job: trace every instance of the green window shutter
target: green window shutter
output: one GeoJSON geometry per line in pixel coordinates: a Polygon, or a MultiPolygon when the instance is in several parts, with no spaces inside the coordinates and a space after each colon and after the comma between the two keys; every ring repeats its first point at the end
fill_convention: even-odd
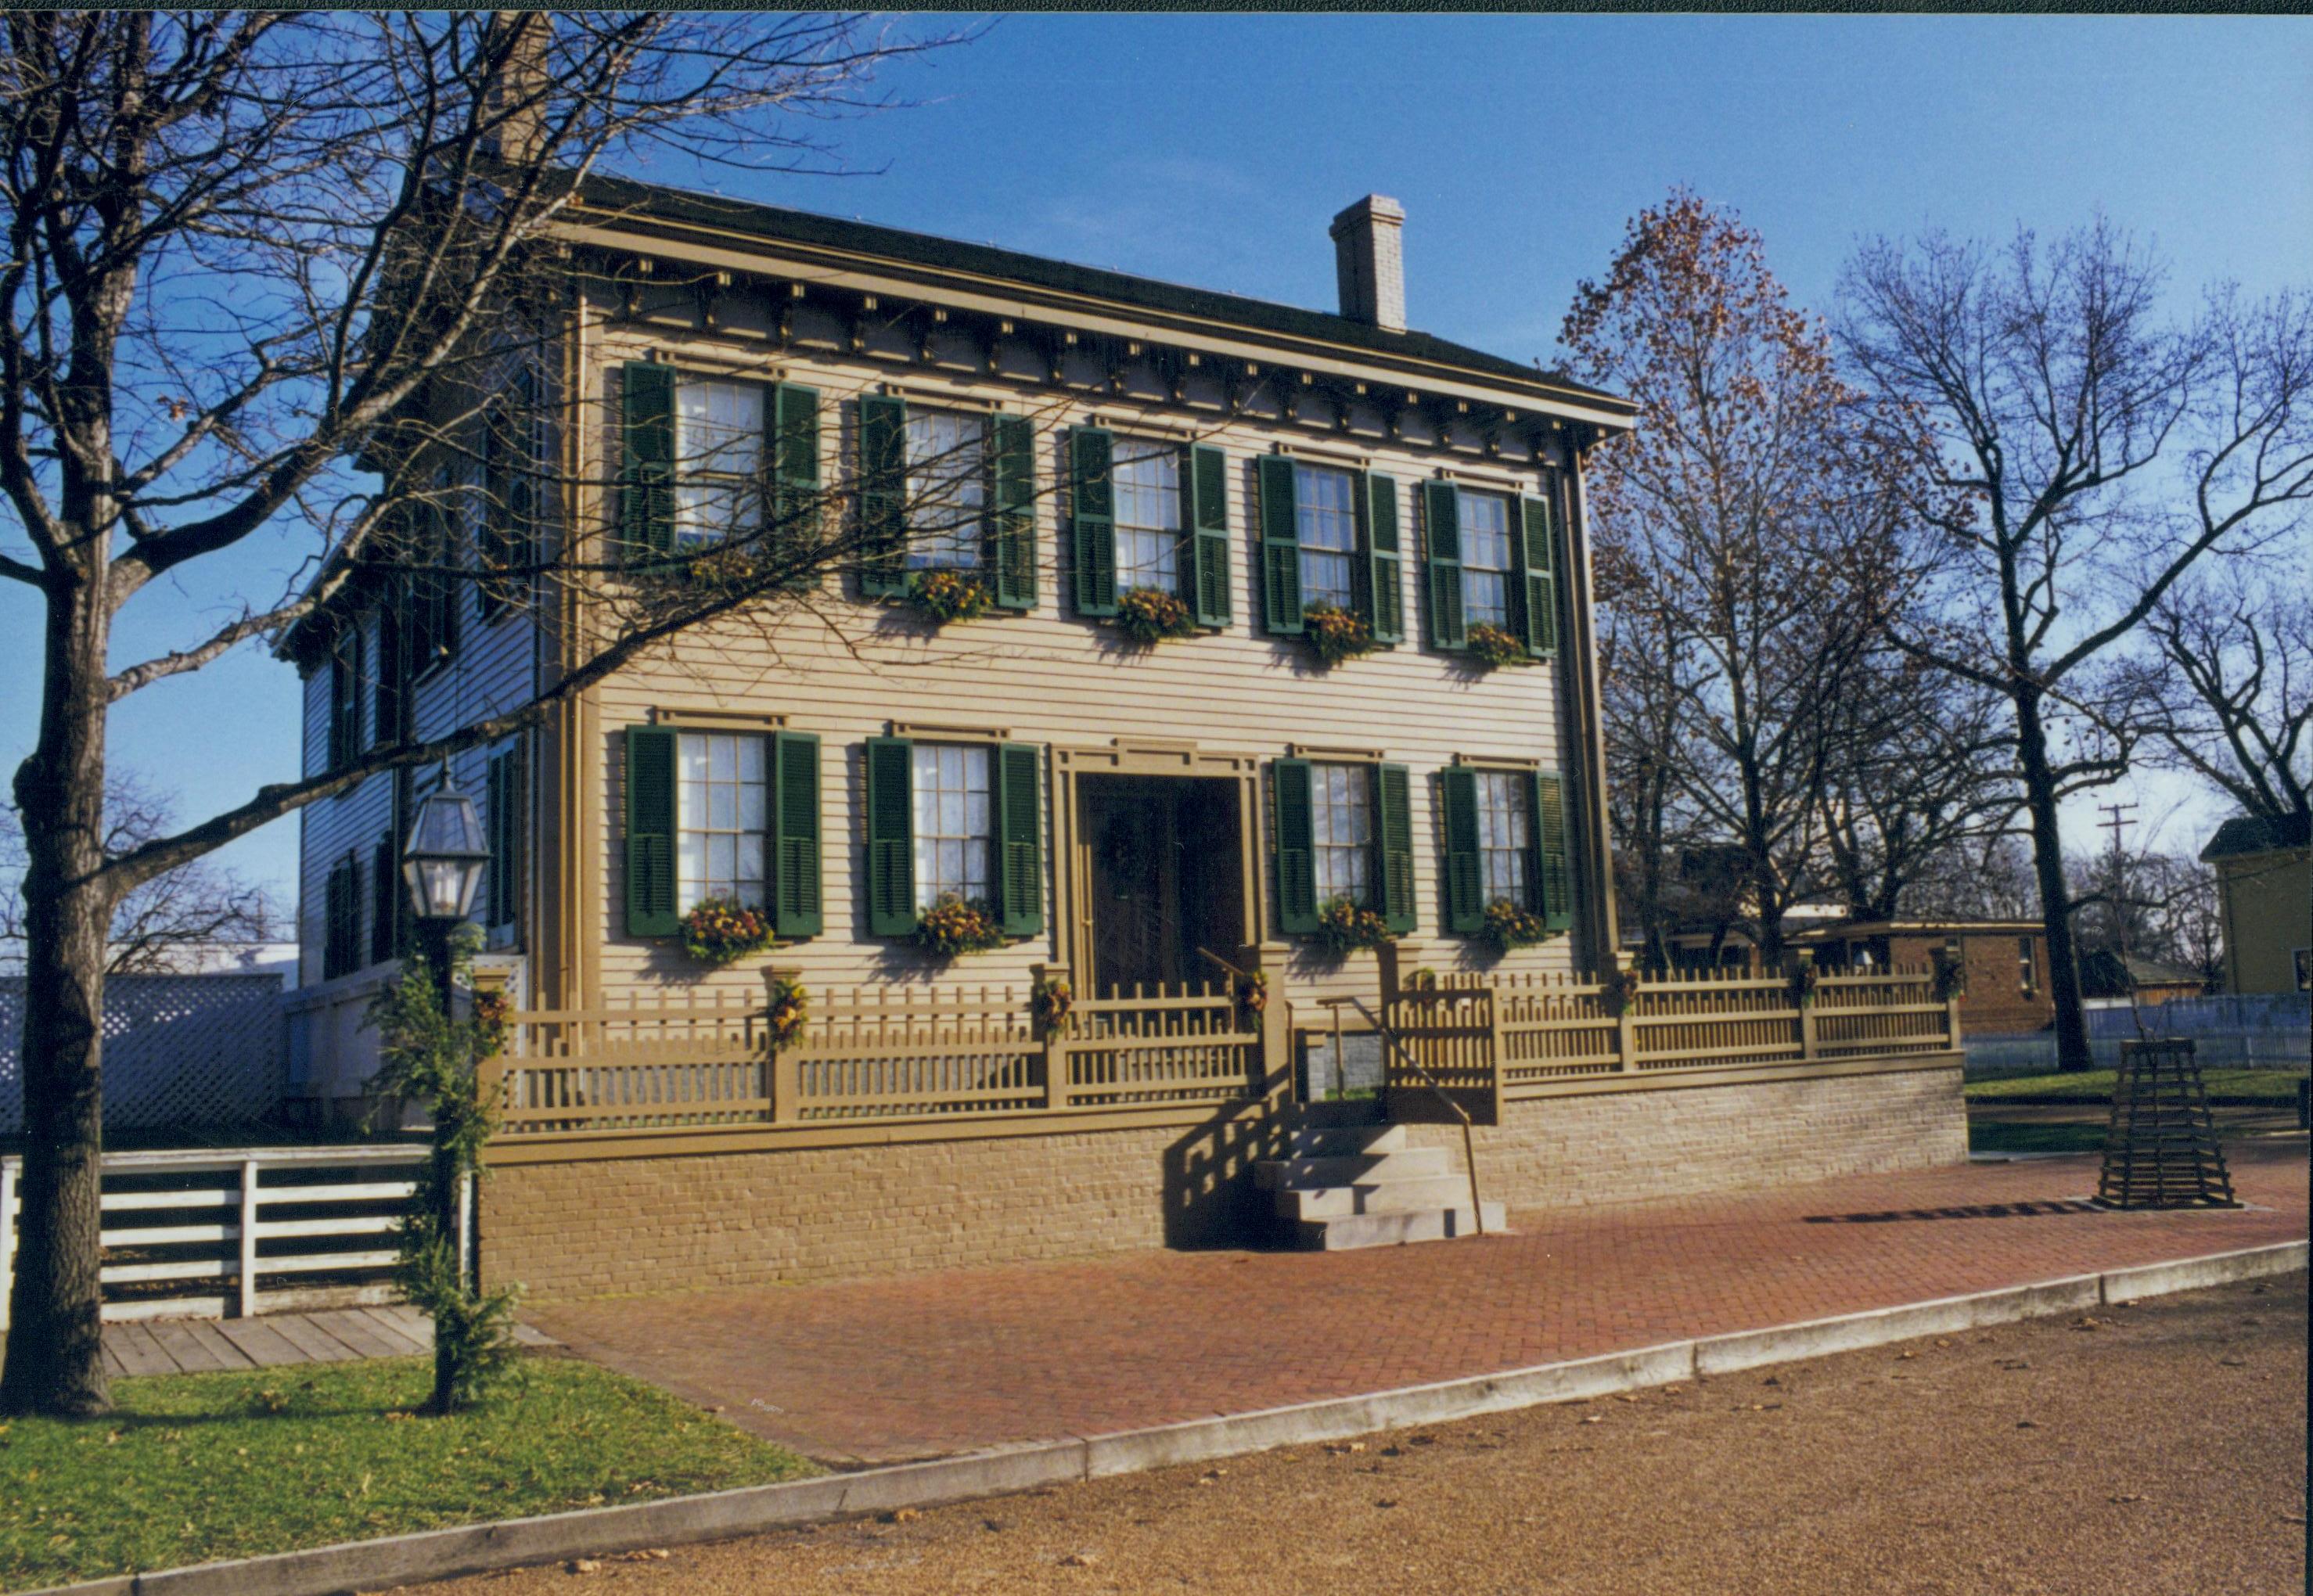
{"type": "Polygon", "coordinates": [[[373,676],[373,737],[378,746],[390,746],[408,738],[409,728],[407,717],[409,671],[406,639],[407,607],[400,583],[389,580],[377,609],[377,639],[373,676]]]}
{"type": "Polygon", "coordinates": [[[357,620],[343,622],[332,641],[329,674],[330,707],[327,726],[326,760],[330,770],[338,770],[351,763],[358,751],[359,709],[360,637],[357,620]]]}
{"type": "Polygon", "coordinates": [[[1559,775],[1546,772],[1535,776],[1531,796],[1533,803],[1531,834],[1535,839],[1529,876],[1539,884],[1540,909],[1549,930],[1567,930],[1572,926],[1573,908],[1562,786],[1559,775]]]}
{"type": "Polygon", "coordinates": [[[1458,491],[1451,482],[1431,481],[1423,483],[1425,566],[1428,574],[1429,642],[1440,649],[1459,649],[1466,645],[1458,523],[1458,491]]]}
{"type": "Polygon", "coordinates": [[[487,924],[496,927],[510,919],[512,887],[511,831],[508,824],[513,806],[509,780],[512,760],[507,755],[490,757],[486,765],[485,825],[489,856],[486,873],[487,924]]]}
{"type": "Polygon", "coordinates": [[[769,452],[771,478],[770,548],[775,557],[794,563],[796,585],[807,585],[816,570],[814,561],[819,537],[818,517],[821,488],[819,392],[806,386],[780,382],[774,389],[769,408],[771,426],[769,452]]]}
{"type": "Polygon", "coordinates": [[[1484,908],[1477,794],[1477,771],[1466,767],[1450,767],[1440,772],[1440,788],[1444,808],[1446,930],[1456,934],[1474,934],[1482,929],[1484,908]]]}
{"type": "Polygon", "coordinates": [[[773,879],[770,891],[773,930],[778,937],[800,939],[819,934],[823,928],[821,828],[820,742],[815,735],[781,731],[774,734],[770,751],[773,764],[770,863],[773,879]]]}
{"type": "Polygon", "coordinates": [[[672,554],[674,545],[674,372],[671,366],[633,361],[622,365],[622,460],[620,476],[620,539],[626,562],[643,563],[672,554]]]}
{"type": "Polygon", "coordinates": [[[1269,454],[1259,460],[1259,491],[1262,561],[1263,623],[1267,633],[1277,636],[1299,636],[1305,630],[1299,574],[1295,469],[1291,458],[1269,454]]]}
{"type": "Polygon", "coordinates": [[[1033,936],[1042,932],[1042,878],[1041,751],[1037,745],[1007,742],[994,750],[994,813],[997,866],[992,874],[998,901],[996,907],[1002,930],[1007,935],[1033,936]]]}
{"type": "Polygon", "coordinates": [[[1105,429],[1080,427],[1071,429],[1069,443],[1074,609],[1081,617],[1104,617],[1117,614],[1117,583],[1113,515],[1113,435],[1105,429]]]}
{"type": "Polygon", "coordinates": [[[1390,931],[1401,934],[1413,932],[1417,924],[1414,881],[1414,845],[1410,803],[1410,773],[1403,765],[1382,764],[1375,771],[1378,869],[1374,874],[1380,886],[1378,907],[1390,931]]]}
{"type": "Polygon", "coordinates": [[[670,936],[678,933],[676,865],[676,798],[677,733],[668,728],[632,727],[625,732],[627,934],[636,937],[670,936]]]}
{"type": "Polygon", "coordinates": [[[1394,645],[1404,640],[1402,571],[1403,557],[1394,478],[1377,473],[1366,473],[1359,487],[1359,498],[1369,601],[1366,615],[1376,643],[1394,645]]]}
{"type": "Polygon", "coordinates": [[[1222,627],[1231,621],[1231,583],[1227,504],[1227,458],[1219,448],[1193,444],[1185,450],[1182,470],[1183,502],[1183,523],[1190,546],[1176,566],[1197,624],[1222,627]]]}
{"type": "Polygon", "coordinates": [[[1034,429],[1026,417],[1001,415],[993,417],[990,459],[991,485],[987,561],[994,574],[994,601],[998,607],[1033,610],[1037,601],[1036,548],[1033,469],[1034,429]]]}
{"type": "Polygon", "coordinates": [[[867,932],[875,936],[907,936],[914,932],[917,922],[912,864],[912,742],[908,738],[870,738],[866,744],[866,780],[868,860],[867,895],[867,932]]]}
{"type": "Polygon", "coordinates": [[[1313,778],[1308,760],[1288,759],[1272,761],[1272,772],[1277,876],[1277,931],[1284,935],[1314,934],[1318,926],[1314,855],[1313,778]]]}
{"type": "Polygon", "coordinates": [[[1529,654],[1541,658],[1555,657],[1558,643],[1556,590],[1556,538],[1550,502],[1544,498],[1526,497],[1521,500],[1522,536],[1516,541],[1521,571],[1526,645],[1529,654]]]}
{"type": "Polygon", "coordinates": [[[857,417],[862,594],[868,597],[894,597],[906,592],[906,414],[904,401],[889,396],[864,395],[858,401],[857,417]]]}
{"type": "MultiPolygon", "coordinates": [[[[390,833],[374,846],[372,859],[371,924],[368,954],[370,963],[383,963],[397,956],[397,905],[404,891],[398,864],[397,838],[390,833]]],[[[349,939],[357,941],[350,925],[347,928],[349,939]]]]}

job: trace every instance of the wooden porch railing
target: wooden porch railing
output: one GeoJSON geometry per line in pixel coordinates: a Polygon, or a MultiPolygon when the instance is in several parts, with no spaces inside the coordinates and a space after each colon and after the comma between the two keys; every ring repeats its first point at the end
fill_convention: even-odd
{"type": "MultiPolygon", "coordinates": [[[[1959,1048],[1957,998],[1939,999],[1931,970],[1821,976],[1804,995],[1790,977],[1682,971],[1642,978],[1623,1003],[1596,978],[1546,974],[1491,975],[1463,973],[1402,979],[1394,948],[1381,955],[1383,1026],[1481,1123],[1496,1123],[1500,1101],[1552,1094],[1583,1081],[1837,1063],[1856,1058],[1952,1052],[1959,1048]]],[[[1394,1105],[1416,1099],[1421,1080],[1385,1078],[1394,1105]]]]}
{"type": "MultiPolygon", "coordinates": [[[[1018,983],[923,986],[889,984],[809,987],[804,1028],[784,1045],[773,1045],[764,1000],[739,997],[512,1013],[506,1051],[488,1066],[501,1084],[501,1137],[513,1139],[728,1127],[826,1126],[957,1118],[1007,1118],[1076,1110],[1219,1105],[1253,1101],[1282,1088],[1288,1039],[1283,1003],[1259,1013],[1243,1004],[1235,980],[1137,986],[1075,1000],[1058,1023],[1040,1023],[1031,986],[1018,983]]],[[[1263,968],[1261,948],[1242,951],[1248,972],[1263,968]]]]}

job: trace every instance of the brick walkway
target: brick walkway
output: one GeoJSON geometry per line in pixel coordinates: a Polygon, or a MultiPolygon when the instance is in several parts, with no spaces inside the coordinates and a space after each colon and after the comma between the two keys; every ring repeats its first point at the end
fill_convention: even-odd
{"type": "Polygon", "coordinates": [[[538,1309],[524,1316],[583,1355],[664,1385],[823,1460],[886,1460],[1171,1422],[1397,1387],[2073,1275],[2304,1238],[2308,1232],[2307,1141],[2292,1137],[2233,1143],[2227,1151],[2246,1211],[2115,1214],[2087,1206],[2098,1169],[2094,1157],[1983,1164],[1693,1200],[1513,1215],[1513,1235],[1332,1255],[1159,1252],[829,1285],[691,1293],[538,1309]]]}

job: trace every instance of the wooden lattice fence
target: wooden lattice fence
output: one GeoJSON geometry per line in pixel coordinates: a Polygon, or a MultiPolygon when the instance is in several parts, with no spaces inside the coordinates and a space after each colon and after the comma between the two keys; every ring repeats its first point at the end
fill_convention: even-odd
{"type": "MultiPolygon", "coordinates": [[[[102,1056],[105,1123],[112,1130],[170,1129],[248,1125],[270,1119],[281,1104],[286,1082],[282,978],[276,974],[118,975],[106,982],[102,1056]]],[[[0,1137],[22,1134],[23,1127],[23,1081],[20,1051],[24,1005],[24,981],[14,977],[0,978],[0,1137]]]]}

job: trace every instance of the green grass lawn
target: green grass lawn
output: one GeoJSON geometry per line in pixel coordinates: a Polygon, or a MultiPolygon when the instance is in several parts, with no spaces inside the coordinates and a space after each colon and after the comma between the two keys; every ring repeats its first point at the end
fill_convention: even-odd
{"type": "Polygon", "coordinates": [[[2106,1127],[2101,1123],[2077,1122],[1990,1122],[1971,1120],[1969,1127],[1970,1153],[2097,1153],[2103,1149],[2106,1127]]]}
{"type": "MultiPolygon", "coordinates": [[[[2108,1069],[2073,1073],[2055,1073],[1966,1083],[1964,1094],[1972,1101],[2036,1095],[2059,1095],[2095,1097],[2108,1101],[2115,1085],[2115,1071],[2108,1069]]],[[[2297,1082],[2305,1072],[2213,1068],[2203,1071],[2204,1086],[2211,1094],[2265,1096],[2293,1101],[2297,1082]]]]}
{"type": "Polygon", "coordinates": [[[655,1388],[574,1359],[523,1357],[500,1396],[473,1411],[444,1420],[412,1414],[430,1391],[430,1360],[411,1358],[224,1373],[118,1379],[113,1416],[82,1422],[18,1418],[0,1425],[0,1589],[15,1590],[465,1523],[763,1483],[818,1472],[802,1458],[731,1427],[655,1388]]]}

